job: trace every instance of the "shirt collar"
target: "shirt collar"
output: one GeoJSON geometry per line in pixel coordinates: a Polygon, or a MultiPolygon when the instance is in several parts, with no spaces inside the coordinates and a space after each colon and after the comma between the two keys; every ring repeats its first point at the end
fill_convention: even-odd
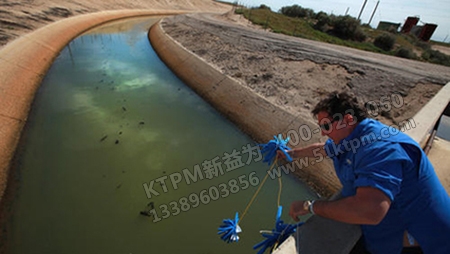
{"type": "Polygon", "coordinates": [[[354,130],[345,138],[340,141],[339,144],[339,145],[343,143],[345,141],[349,142],[351,140],[355,138],[360,137],[362,132],[364,132],[364,129],[370,125],[370,123],[371,119],[367,118],[362,121],[358,123],[354,130]]]}

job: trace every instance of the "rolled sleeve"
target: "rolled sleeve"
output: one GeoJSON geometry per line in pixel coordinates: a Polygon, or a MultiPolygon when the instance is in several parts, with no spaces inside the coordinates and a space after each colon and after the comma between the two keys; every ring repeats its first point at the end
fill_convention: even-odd
{"type": "Polygon", "coordinates": [[[379,189],[389,197],[392,202],[400,191],[403,177],[403,169],[406,158],[404,150],[402,149],[400,145],[391,144],[387,145],[383,144],[382,146],[374,147],[365,151],[364,158],[360,160],[355,170],[356,178],[354,182],[354,187],[373,187],[379,189]]]}
{"type": "Polygon", "coordinates": [[[391,201],[394,201],[395,196],[400,192],[401,182],[402,184],[402,178],[394,176],[389,173],[397,171],[399,170],[390,166],[390,172],[385,172],[384,173],[382,169],[381,172],[363,173],[358,174],[357,178],[354,184],[355,187],[373,187],[381,190],[384,194],[388,196],[391,201]]]}

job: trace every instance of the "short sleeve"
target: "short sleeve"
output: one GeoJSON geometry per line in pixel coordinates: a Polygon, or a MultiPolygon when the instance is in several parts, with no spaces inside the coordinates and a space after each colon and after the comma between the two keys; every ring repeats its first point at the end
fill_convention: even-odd
{"type": "Polygon", "coordinates": [[[355,172],[356,178],[354,183],[354,187],[373,187],[379,189],[389,197],[392,202],[394,200],[396,195],[400,192],[403,176],[403,169],[406,163],[410,160],[406,153],[400,145],[387,142],[377,142],[364,148],[356,154],[359,157],[358,162],[355,168],[355,172]]]}

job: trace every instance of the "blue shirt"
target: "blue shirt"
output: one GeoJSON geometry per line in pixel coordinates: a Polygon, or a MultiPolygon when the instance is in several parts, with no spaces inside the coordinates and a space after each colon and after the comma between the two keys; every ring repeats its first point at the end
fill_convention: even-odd
{"type": "Polygon", "coordinates": [[[420,147],[413,139],[396,129],[385,125],[373,119],[366,119],[359,123],[352,133],[337,145],[330,138],[325,144],[325,149],[329,157],[332,158],[337,175],[343,186],[342,195],[346,197],[355,195],[357,187],[373,187],[382,191],[391,201],[391,206],[384,219],[377,225],[361,225],[367,248],[372,254],[384,253],[401,253],[404,231],[406,230],[417,240],[425,254],[450,254],[450,199],[435,173],[432,165],[420,147]]]}

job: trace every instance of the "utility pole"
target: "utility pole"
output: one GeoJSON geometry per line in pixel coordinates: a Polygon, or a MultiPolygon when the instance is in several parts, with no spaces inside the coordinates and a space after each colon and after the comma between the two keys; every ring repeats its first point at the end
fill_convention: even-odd
{"type": "Polygon", "coordinates": [[[346,15],[347,17],[349,10],[350,7],[347,7],[347,9],[345,13],[345,17],[346,15]]]}
{"type": "Polygon", "coordinates": [[[381,1],[378,1],[371,16],[369,21],[368,24],[370,27],[370,24],[375,13],[380,2],[381,1]]]}
{"type": "Polygon", "coordinates": [[[367,2],[367,0],[365,0],[362,7],[360,12],[358,16],[358,20],[360,20],[361,15],[364,9],[367,2]]]}

